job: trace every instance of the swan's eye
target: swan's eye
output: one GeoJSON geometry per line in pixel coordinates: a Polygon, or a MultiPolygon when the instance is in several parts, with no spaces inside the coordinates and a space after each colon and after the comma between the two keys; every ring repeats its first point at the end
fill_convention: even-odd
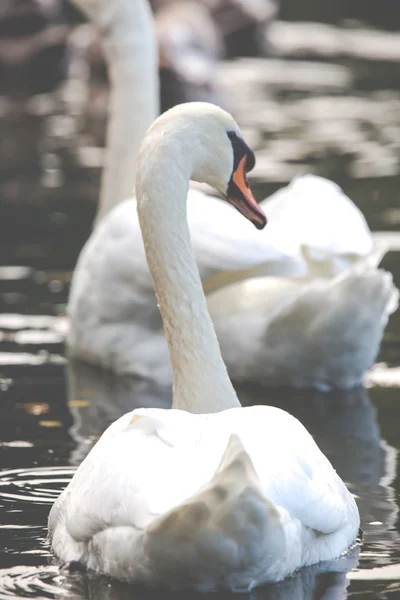
{"type": "Polygon", "coordinates": [[[245,166],[245,171],[248,172],[254,168],[255,164],[255,156],[253,152],[241,137],[240,137],[233,131],[228,131],[227,134],[231,142],[234,156],[234,170],[236,170],[243,157],[246,157],[245,166]]]}

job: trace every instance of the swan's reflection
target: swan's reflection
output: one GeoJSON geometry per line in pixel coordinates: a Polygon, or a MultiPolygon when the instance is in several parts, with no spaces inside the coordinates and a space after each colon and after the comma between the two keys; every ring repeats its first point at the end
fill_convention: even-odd
{"type": "MultiPolygon", "coordinates": [[[[345,557],[310,567],[302,569],[282,582],[257,588],[251,592],[242,594],[235,594],[228,592],[217,592],[206,596],[213,600],[233,600],[237,599],[246,600],[342,600],[348,596],[346,592],[349,582],[345,574],[357,565],[359,548],[355,546],[345,557]]],[[[94,575],[89,573],[84,575],[80,574],[66,574],[63,581],[63,586],[68,590],[67,597],[72,600],[94,599],[99,600],[204,600],[206,595],[189,591],[176,593],[163,591],[151,591],[114,581],[102,576],[94,575]]]]}
{"type": "Polygon", "coordinates": [[[76,465],[80,464],[98,438],[110,424],[124,414],[136,408],[145,407],[171,408],[172,392],[171,387],[162,387],[151,381],[142,380],[130,376],[122,377],[113,374],[80,362],[70,360],[67,366],[68,402],[73,419],[73,425],[70,429],[70,433],[77,445],[70,458],[70,463],[76,465]]]}
{"type": "MultiPolygon", "coordinates": [[[[390,553],[400,542],[395,526],[398,511],[391,485],[396,473],[396,451],[381,438],[374,405],[369,400],[367,390],[360,388],[343,392],[325,393],[285,389],[267,389],[256,386],[241,386],[237,392],[243,405],[270,404],[283,408],[298,418],[307,428],[357,498],[363,531],[362,569],[390,563],[390,553]]],[[[127,378],[118,378],[78,363],[72,363],[69,367],[69,394],[74,423],[71,433],[78,445],[71,459],[72,464],[79,464],[98,437],[111,422],[129,410],[142,406],[170,407],[171,389],[157,387],[153,383],[127,378]]],[[[326,565],[320,565],[300,571],[296,576],[274,587],[273,593],[267,588],[253,592],[250,598],[295,598],[345,598],[347,585],[346,572],[357,565],[358,548],[347,557],[326,565]]],[[[109,587],[95,578],[90,580],[90,586],[101,586],[94,597],[105,599],[122,599],[133,596],[114,584],[109,587]]]]}

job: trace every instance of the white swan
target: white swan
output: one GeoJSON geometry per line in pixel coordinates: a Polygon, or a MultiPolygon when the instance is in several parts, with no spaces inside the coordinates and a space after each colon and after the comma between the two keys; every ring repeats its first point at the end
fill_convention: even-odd
{"type": "MultiPolygon", "coordinates": [[[[188,215],[196,225],[192,243],[208,296],[209,307],[230,375],[237,381],[256,380],[262,382],[325,389],[354,387],[362,384],[365,373],[375,360],[389,315],[397,308],[398,292],[393,283],[391,274],[377,268],[385,249],[377,247],[368,253],[368,240],[364,239],[365,258],[359,257],[346,241],[352,239],[350,231],[355,230],[354,242],[358,243],[355,208],[334,183],[312,177],[298,179],[282,192],[275,205],[275,197],[261,204],[272,217],[270,239],[261,234],[259,244],[248,236],[240,237],[236,214],[228,211],[216,201],[217,209],[207,210],[214,199],[193,190],[189,196],[188,215]],[[325,193],[326,219],[320,218],[321,230],[311,231],[309,212],[302,221],[294,203],[303,194],[303,203],[318,204],[318,193],[325,193]],[[341,240],[327,234],[340,228],[344,210],[335,215],[335,203],[341,201],[343,209],[349,209],[342,227],[348,227],[348,235],[341,240]],[[232,226],[233,236],[225,235],[220,239],[218,256],[213,252],[221,223],[232,226]],[[249,265],[264,253],[270,259],[254,268],[249,265]],[[321,240],[310,237],[322,231],[324,223],[327,235],[321,240]],[[292,210],[291,216],[281,201],[284,193],[292,210]],[[275,277],[280,272],[299,275],[295,278],[275,277]],[[230,248],[240,248],[239,256],[230,255],[230,248]],[[202,220],[199,209],[203,206],[207,216],[202,220]],[[283,232],[286,223],[289,233],[283,232]]],[[[171,383],[171,370],[156,300],[147,267],[138,222],[133,213],[136,201],[128,200],[119,205],[96,230],[82,252],[74,275],[69,304],[70,321],[69,346],[72,355],[121,373],[130,373],[165,384],[171,383]]]]}
{"type": "MultiPolygon", "coordinates": [[[[236,280],[263,275],[301,277],[302,281],[266,280],[235,285],[210,297],[212,312],[231,376],[240,379],[252,378],[325,388],[358,386],[377,353],[388,314],[396,307],[395,291],[389,275],[375,269],[382,254],[374,250],[370,232],[362,214],[335,184],[319,177],[305,176],[297,179],[262,204],[270,219],[268,231],[260,235],[225,203],[191,188],[188,198],[188,216],[193,246],[201,277],[208,292],[236,280]],[[235,349],[244,345],[241,326],[249,316],[243,313],[244,303],[250,304],[257,319],[257,337],[246,342],[251,351],[251,369],[235,349]],[[309,327],[299,336],[295,323],[304,317],[304,304],[309,297],[313,306],[308,315],[309,327]],[[331,348],[340,345],[344,334],[351,340],[339,362],[331,348]],[[369,260],[356,266],[356,274],[348,268],[367,255],[369,260]],[[264,368],[266,358],[270,356],[272,339],[274,359],[264,368]],[[339,305],[332,308],[333,289],[339,305]],[[373,300],[365,303],[365,291],[373,300]],[[347,275],[329,279],[345,271],[347,275]],[[316,282],[315,276],[326,280],[316,282]]],[[[112,4],[98,0],[75,0],[97,24],[102,32],[111,73],[113,92],[109,130],[109,161],[104,173],[97,226],[82,252],[74,274],[68,308],[70,327],[68,342],[70,355],[121,373],[131,373],[163,383],[172,382],[166,344],[161,331],[161,323],[147,266],[133,199],[120,202],[133,186],[137,148],[145,128],[156,117],[157,75],[152,21],[146,0],[114,0],[112,4]]]]}
{"type": "Polygon", "coordinates": [[[51,509],[48,525],[54,553],[64,561],[82,561],[86,566],[123,580],[166,586],[173,589],[191,587],[205,592],[219,587],[245,591],[265,582],[281,580],[302,566],[337,557],[354,542],[360,524],[355,500],[301,423],[283,410],[262,406],[241,408],[224,365],[192,251],[186,216],[186,199],[190,178],[212,184],[260,229],[266,222],[248,187],[245,173],[254,159],[232,117],[214,105],[195,103],[176,107],[157,119],[144,139],[139,156],[137,185],[138,210],[148,261],[162,315],[174,376],[173,410],[138,409],[122,417],[108,428],[51,509]],[[235,132],[235,146],[230,140],[235,132]]]}
{"type": "MultiPolygon", "coordinates": [[[[137,152],[144,133],[158,114],[158,93],[157,54],[152,16],[147,0],[74,0],[75,4],[94,22],[101,33],[111,81],[110,116],[107,135],[107,160],[103,175],[95,229],[81,253],[74,273],[68,309],[70,319],[69,350],[72,356],[121,372],[135,372],[142,375],[142,369],[136,371],[125,351],[125,343],[120,348],[117,340],[121,340],[120,327],[128,319],[131,330],[130,340],[146,341],[153,330],[158,330],[161,324],[147,265],[133,198],[126,200],[134,187],[137,152]]],[[[189,216],[199,266],[203,279],[221,270],[242,270],[265,261],[281,262],[282,255],[264,236],[257,236],[249,223],[242,223],[242,219],[221,200],[213,199],[192,188],[189,193],[189,216]],[[200,197],[203,204],[203,213],[197,207],[200,197]]],[[[165,376],[170,380],[169,365],[160,357],[158,369],[169,373],[165,376]]],[[[161,341],[160,355],[167,356],[165,342],[161,341]]],[[[144,360],[144,370],[150,367],[144,360]]]]}

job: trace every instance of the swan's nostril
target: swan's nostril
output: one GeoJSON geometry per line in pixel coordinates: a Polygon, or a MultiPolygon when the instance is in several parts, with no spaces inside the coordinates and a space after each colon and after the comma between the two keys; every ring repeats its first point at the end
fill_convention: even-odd
{"type": "Polygon", "coordinates": [[[246,162],[245,169],[246,173],[247,173],[254,169],[256,161],[254,153],[250,150],[246,155],[246,162]]]}

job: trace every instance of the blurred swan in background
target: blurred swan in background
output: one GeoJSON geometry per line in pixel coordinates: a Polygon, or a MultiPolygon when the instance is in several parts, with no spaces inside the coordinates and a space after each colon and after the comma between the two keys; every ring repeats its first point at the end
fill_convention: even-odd
{"type": "MultiPolygon", "coordinates": [[[[261,203],[270,220],[268,230],[260,234],[223,201],[212,198],[197,189],[190,189],[187,208],[193,248],[206,292],[210,294],[210,307],[230,375],[237,380],[253,379],[327,388],[357,386],[376,357],[387,318],[397,305],[397,296],[390,275],[376,268],[384,252],[383,248],[374,248],[369,229],[362,214],[333,182],[309,175],[296,179],[288,186],[261,203]]],[[[104,170],[96,227],[81,254],[74,274],[68,308],[71,323],[68,341],[70,355],[121,373],[131,373],[166,384],[171,384],[171,371],[159,313],[147,267],[134,199],[122,201],[134,185],[137,149],[147,127],[156,116],[158,88],[154,34],[148,3],[116,0],[110,5],[94,0],[75,0],[97,25],[102,33],[111,73],[112,95],[108,136],[108,161],[104,170]]]]}
{"type": "MultiPolygon", "coordinates": [[[[160,95],[161,113],[179,103],[202,100],[221,104],[225,103],[225,94],[221,92],[218,79],[219,60],[223,58],[241,56],[257,56],[265,54],[267,26],[274,20],[277,12],[277,6],[274,0],[228,0],[150,0],[154,17],[159,59],[160,95]]],[[[104,127],[105,101],[107,95],[101,92],[107,90],[107,71],[100,45],[98,34],[84,26],[78,28],[79,32],[71,37],[72,46],[84,47],[83,54],[89,67],[91,83],[95,91],[88,100],[87,119],[101,139],[99,128],[104,127]],[[93,100],[96,104],[96,110],[93,105],[93,100]]]]}
{"type": "MultiPolygon", "coordinates": [[[[129,348],[133,339],[137,349],[141,343],[153,345],[151,333],[155,334],[156,348],[151,348],[152,361],[156,366],[153,376],[163,381],[171,381],[170,369],[165,342],[159,331],[161,323],[148,270],[137,216],[135,199],[124,200],[131,192],[135,179],[136,156],[140,142],[147,128],[157,115],[158,105],[157,57],[152,17],[147,1],[142,0],[132,3],[127,0],[116,0],[111,4],[93,0],[76,0],[75,4],[85,11],[103,34],[106,56],[110,65],[112,92],[107,140],[109,152],[103,175],[99,205],[95,229],[81,253],[73,278],[68,309],[70,324],[68,343],[70,355],[121,372],[134,372],[145,377],[149,368],[145,347],[138,353],[145,358],[137,366],[126,351],[125,336],[121,335],[120,326],[129,319],[129,348]]],[[[260,236],[249,223],[242,224],[240,216],[221,200],[211,198],[198,190],[190,189],[188,207],[192,236],[199,267],[203,279],[221,270],[243,270],[279,255],[264,236],[260,236]],[[226,236],[221,236],[219,229],[223,223],[226,236]],[[200,201],[204,214],[197,208],[200,201]]]]}
{"type": "Polygon", "coordinates": [[[201,100],[223,104],[226,100],[218,88],[218,63],[221,58],[241,56],[257,56],[265,54],[267,28],[277,14],[277,3],[272,0],[191,0],[149,0],[154,13],[160,60],[160,87],[162,112],[175,105],[183,102],[201,100]]]}
{"type": "Polygon", "coordinates": [[[204,3],[197,0],[178,0],[166,1],[154,0],[150,2],[154,11],[155,27],[159,52],[160,102],[162,112],[179,103],[198,100],[214,102],[220,104],[221,100],[217,87],[217,70],[218,62],[223,54],[223,46],[220,34],[208,7],[204,3]]]}
{"type": "Polygon", "coordinates": [[[243,140],[237,124],[228,113],[211,104],[191,103],[177,106],[158,118],[145,136],[138,158],[137,205],[147,258],[161,312],[173,370],[174,385],[172,410],[140,409],[127,413],[108,428],[53,506],[48,520],[53,552],[64,561],[81,561],[89,568],[129,582],[140,582],[174,589],[191,588],[204,592],[222,588],[243,592],[264,583],[280,581],[301,567],[337,558],[355,542],[359,527],[359,513],[354,499],[306,429],[290,414],[274,407],[258,406],[242,408],[226,371],[204,295],[192,248],[185,209],[190,178],[214,185],[258,230],[264,227],[267,219],[253,198],[244,174],[254,166],[254,156],[243,140]]]}

